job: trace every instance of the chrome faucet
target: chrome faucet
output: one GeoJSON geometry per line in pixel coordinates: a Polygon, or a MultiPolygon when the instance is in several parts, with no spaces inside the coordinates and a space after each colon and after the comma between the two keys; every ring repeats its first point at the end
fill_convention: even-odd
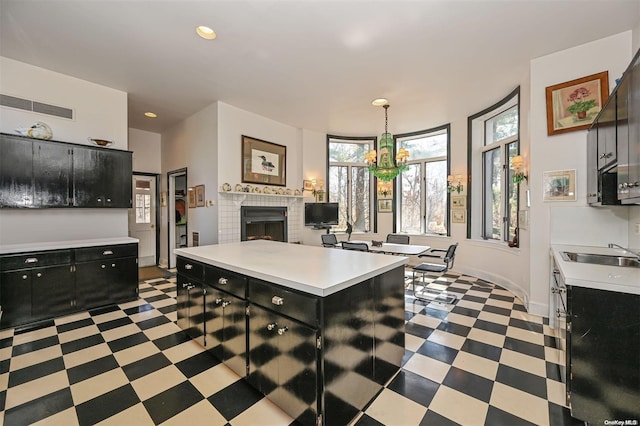
{"type": "Polygon", "coordinates": [[[626,252],[631,254],[636,257],[640,260],[640,253],[637,253],[627,248],[626,248],[614,243],[609,243],[608,246],[608,248],[618,248],[626,252]]]}

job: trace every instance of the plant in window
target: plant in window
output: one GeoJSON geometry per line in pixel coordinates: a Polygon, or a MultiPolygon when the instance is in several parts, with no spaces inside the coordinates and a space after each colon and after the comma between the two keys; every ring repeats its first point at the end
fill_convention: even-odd
{"type": "Polygon", "coordinates": [[[596,99],[586,99],[592,94],[588,89],[584,87],[578,88],[570,94],[567,100],[572,103],[567,109],[568,112],[572,114],[576,114],[578,119],[582,119],[586,118],[587,111],[592,108],[596,106],[596,99]]]}

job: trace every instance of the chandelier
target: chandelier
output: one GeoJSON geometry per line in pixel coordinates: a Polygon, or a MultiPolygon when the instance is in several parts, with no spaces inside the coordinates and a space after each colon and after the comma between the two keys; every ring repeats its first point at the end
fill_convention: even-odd
{"type": "Polygon", "coordinates": [[[390,106],[386,99],[376,99],[371,103],[375,106],[382,106],[385,110],[385,130],[381,137],[378,145],[380,151],[379,162],[376,150],[369,151],[364,157],[368,165],[369,170],[379,179],[386,182],[393,180],[397,176],[408,168],[406,162],[409,156],[409,152],[404,148],[399,149],[395,157],[395,162],[393,157],[394,149],[394,142],[393,137],[388,131],[388,109],[390,106]]]}

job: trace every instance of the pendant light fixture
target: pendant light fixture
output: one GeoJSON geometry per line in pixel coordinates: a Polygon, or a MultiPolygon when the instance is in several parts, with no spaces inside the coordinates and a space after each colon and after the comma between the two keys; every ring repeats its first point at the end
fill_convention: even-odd
{"type": "Polygon", "coordinates": [[[406,162],[409,156],[409,152],[404,148],[400,148],[394,158],[394,142],[393,137],[388,131],[388,109],[390,106],[386,99],[381,98],[373,100],[371,105],[378,106],[382,106],[385,111],[385,130],[381,137],[378,145],[380,153],[379,160],[375,149],[365,154],[365,159],[368,165],[369,170],[379,179],[386,182],[393,180],[397,176],[408,168],[406,162]]]}

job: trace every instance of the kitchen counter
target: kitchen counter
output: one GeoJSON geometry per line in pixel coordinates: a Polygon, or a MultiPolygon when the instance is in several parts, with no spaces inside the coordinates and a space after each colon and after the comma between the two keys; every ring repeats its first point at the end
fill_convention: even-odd
{"type": "Polygon", "coordinates": [[[566,285],[613,291],[617,292],[640,295],[640,268],[612,266],[565,261],[559,253],[564,251],[582,253],[601,254],[619,256],[632,256],[623,250],[615,248],[552,244],[551,251],[555,259],[558,268],[566,285]]]}
{"type": "Polygon", "coordinates": [[[329,295],[408,263],[408,257],[378,254],[261,240],[234,243],[175,249],[177,255],[249,276],[322,297],[329,295]]]}
{"type": "Polygon", "coordinates": [[[73,240],[49,242],[41,242],[17,244],[5,245],[0,246],[0,254],[5,254],[25,252],[43,251],[52,250],[74,248],[90,247],[95,246],[124,244],[139,243],[138,239],[127,237],[113,237],[111,238],[103,238],[79,240],[73,240]]]}

